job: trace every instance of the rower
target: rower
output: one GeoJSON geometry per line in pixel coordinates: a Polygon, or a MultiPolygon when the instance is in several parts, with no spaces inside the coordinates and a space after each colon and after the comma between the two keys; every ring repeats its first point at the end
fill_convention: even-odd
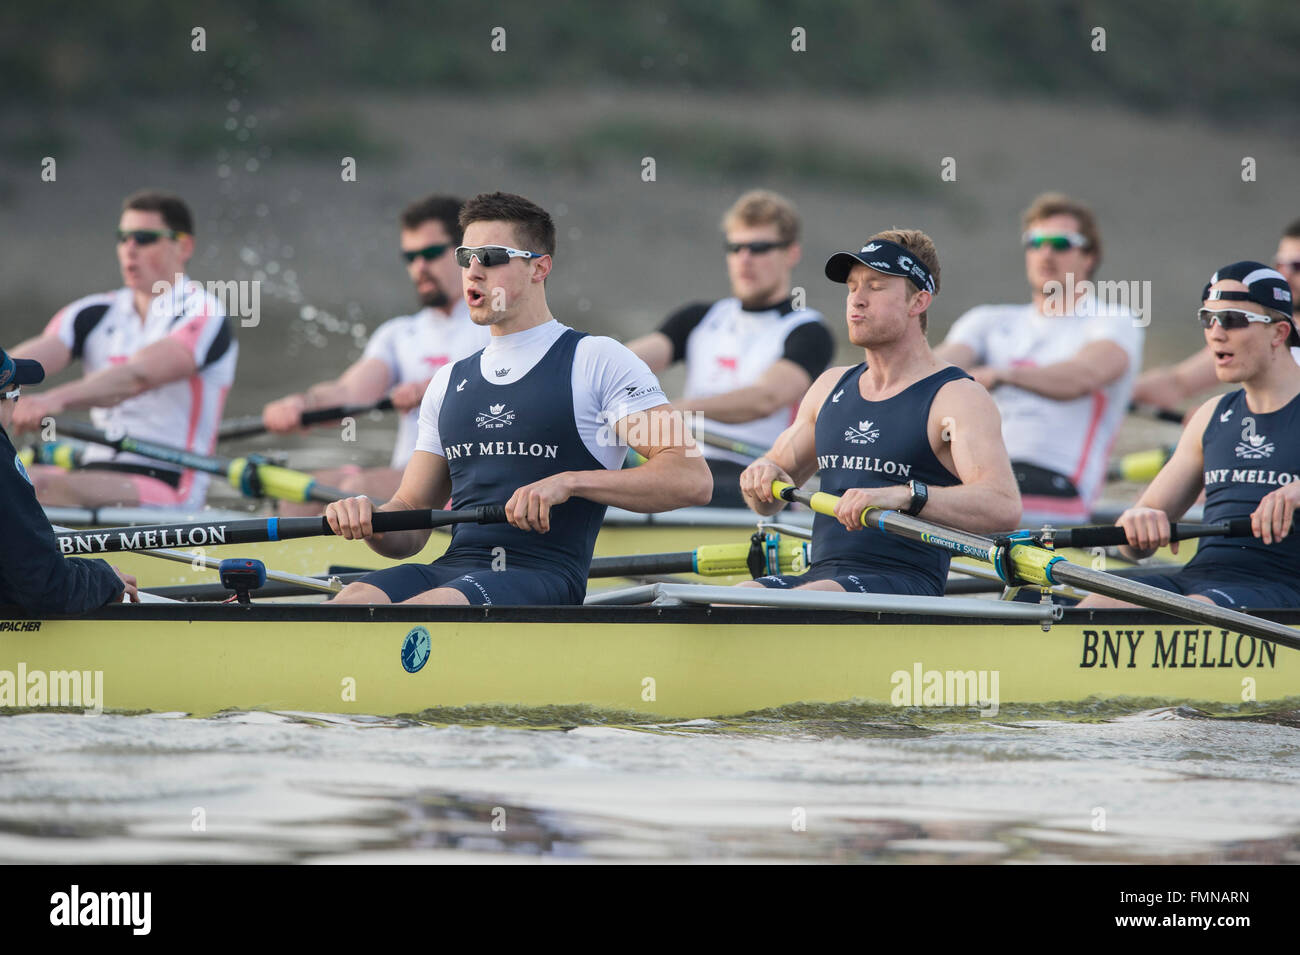
{"type": "Polygon", "coordinates": [[[759,515],[774,515],[785,503],[772,496],[773,479],[800,486],[818,472],[822,491],[841,496],[833,518],[819,513],[814,520],[811,567],[803,576],[764,576],[742,586],[942,596],[950,563],[947,551],[861,526],[861,514],[867,506],[893,509],[971,531],[989,532],[1014,528],[1020,517],[1020,502],[992,397],[963,371],[936,358],[925,338],[929,306],[939,289],[939,261],[933,241],[920,230],[890,230],[873,235],[859,251],[836,252],[824,265],[827,278],[847,285],[847,319],[850,342],[864,349],[865,362],[849,368],[832,368],[820,376],[801,403],[795,422],[781,434],[769,452],[746,469],[739,480],[746,500],[759,515]]]}
{"type": "MultiPolygon", "coordinates": [[[[1118,518],[1138,558],[1169,543],[1170,523],[1180,517],[1204,488],[1204,520],[1210,523],[1250,517],[1254,538],[1207,538],[1184,568],[1171,575],[1143,576],[1143,583],[1234,609],[1300,607],[1300,535],[1293,528],[1295,510],[1300,503],[1300,369],[1288,351],[1289,345],[1299,344],[1291,321],[1293,302],[1288,282],[1280,273],[1258,262],[1242,261],[1216,271],[1203,291],[1199,318],[1219,382],[1243,385],[1241,389],[1207,400],[1193,414],[1172,457],[1135,504],[1118,518]]],[[[1082,606],[1127,606],[1118,600],[1092,596],[1082,606]]]]}
{"type": "MultiPolygon", "coordinates": [[[[238,351],[231,324],[217,299],[183,273],[195,249],[193,218],[187,205],[177,196],[145,190],[125,198],[117,232],[117,255],[124,287],[114,292],[86,296],[59,310],[42,334],[15,347],[14,356],[37,360],[52,374],[79,359],[86,374],[80,379],[25,398],[14,414],[15,433],[40,431],[50,417],[75,409],[89,409],[94,426],[102,431],[181,447],[201,454],[211,451],[227,393],[233,383],[238,351]]],[[[38,498],[46,505],[94,507],[112,505],[200,508],[204,502],[210,476],[127,453],[97,447],[86,449],[81,469],[70,473],[49,465],[31,468],[38,498]]]]}
{"type": "Polygon", "coordinates": [[[1022,496],[1025,525],[1079,523],[1086,521],[1104,483],[1110,448],[1123,421],[1142,356],[1144,332],[1136,316],[1126,308],[1100,303],[1090,282],[1101,260],[1101,239],[1094,215],[1086,205],[1055,192],[1038,196],[1023,215],[1026,270],[1033,300],[1029,304],[980,306],[966,312],[954,324],[934,354],[965,369],[992,393],[1002,416],[1003,435],[1022,496]]]}
{"type": "MultiPolygon", "coordinates": [[[[415,314],[389,319],[373,333],[361,357],[337,378],[266,404],[261,415],[268,431],[285,434],[300,429],[303,411],[342,405],[371,405],[387,394],[401,417],[389,467],[364,469],[354,466],[312,472],[317,481],[349,492],[387,500],[396,491],[403,470],[415,449],[420,403],[435,371],[488,345],[489,330],[472,322],[460,291],[460,276],[453,251],[463,238],[458,220],[462,199],[433,194],[408,206],[400,215],[400,249],[421,307],[415,314]]],[[[285,513],[320,513],[321,505],[285,505],[285,513]]]]}
{"type": "MultiPolygon", "coordinates": [[[[799,241],[800,221],[791,201],[775,193],[757,190],[742,195],[722,219],[732,297],[713,302],[687,305],[669,316],[659,330],[630,342],[628,347],[658,375],[676,362],[686,361],[686,392],[673,406],[704,417],[703,428],[718,437],[767,448],[790,422],[796,407],[814,380],[829,366],[835,345],[821,315],[791,297],[791,275],[801,256],[799,241]]],[[[703,450],[714,476],[714,506],[744,506],[737,479],[751,457],[707,444],[703,450]]]]}
{"type": "Polygon", "coordinates": [[[102,560],[64,557],[56,542],[52,528],[36,497],[32,483],[8,434],[23,385],[36,385],[44,379],[44,368],[34,360],[13,359],[0,348],[0,501],[4,501],[4,511],[0,518],[0,604],[16,605],[31,613],[58,613],[79,614],[128,596],[132,602],[139,601],[135,577],[117,570],[102,560]]]}
{"type": "MultiPolygon", "coordinates": [[[[418,441],[395,496],[379,509],[440,508],[452,497],[459,509],[504,503],[508,524],[459,525],[446,554],[431,564],[406,564],[379,571],[347,586],[333,602],[501,605],[581,604],[595,542],[607,504],[646,514],[708,502],[713,487],[707,465],[650,370],[625,347],[611,339],[588,336],[558,323],[549,312],[544,284],[552,269],[556,230],[551,215],[524,197],[494,192],[470,199],[459,214],[465,244],[455,250],[471,319],[492,332],[488,347],[437,372],[422,401],[418,441]],[[629,445],[648,459],[641,467],[620,470],[629,445]]],[[[367,497],[352,497],[326,506],[328,525],[344,539],[365,539],[377,553],[402,560],[423,548],[428,531],[372,533],[372,503],[367,497]]]]}
{"type": "MultiPolygon", "coordinates": [[[[1160,408],[1175,408],[1185,401],[1201,396],[1219,384],[1212,348],[1207,345],[1175,365],[1150,369],[1141,375],[1136,384],[1133,397],[1135,402],[1160,408]]],[[[1293,302],[1292,323],[1300,330],[1300,218],[1288,225],[1279,241],[1274,260],[1274,267],[1288,282],[1293,302]]],[[[1300,365],[1300,335],[1292,341],[1291,355],[1300,365]]]]}

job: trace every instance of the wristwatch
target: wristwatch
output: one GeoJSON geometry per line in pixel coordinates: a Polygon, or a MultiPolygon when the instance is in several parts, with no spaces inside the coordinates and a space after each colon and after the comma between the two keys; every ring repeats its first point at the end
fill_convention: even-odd
{"type": "Polygon", "coordinates": [[[924,483],[915,479],[908,482],[908,487],[911,492],[911,500],[904,513],[914,516],[921,512],[928,500],[928,486],[924,483]]]}

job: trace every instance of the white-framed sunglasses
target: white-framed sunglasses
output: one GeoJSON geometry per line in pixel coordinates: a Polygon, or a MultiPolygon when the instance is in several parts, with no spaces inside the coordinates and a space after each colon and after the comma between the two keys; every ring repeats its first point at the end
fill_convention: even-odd
{"type": "Polygon", "coordinates": [[[462,268],[469,268],[472,259],[476,258],[484,267],[493,267],[507,264],[511,259],[516,257],[530,259],[542,257],[546,253],[537,253],[513,248],[501,245],[487,245],[476,247],[460,246],[456,248],[455,253],[457,264],[462,268]]]}
{"type": "Polygon", "coordinates": [[[4,400],[12,401],[16,403],[19,399],[21,390],[19,386],[14,386],[11,390],[6,391],[2,394],[4,400]]]}
{"type": "Polygon", "coordinates": [[[1216,321],[1224,329],[1240,329],[1255,323],[1269,324],[1280,323],[1288,320],[1281,318],[1233,308],[1215,310],[1206,308],[1200,308],[1197,314],[1198,320],[1203,328],[1210,329],[1216,321]]]}

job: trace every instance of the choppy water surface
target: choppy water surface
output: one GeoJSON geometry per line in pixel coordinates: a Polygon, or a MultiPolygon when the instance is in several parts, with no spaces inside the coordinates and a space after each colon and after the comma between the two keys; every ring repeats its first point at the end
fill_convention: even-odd
{"type": "Polygon", "coordinates": [[[738,720],[630,726],[574,723],[588,714],[532,714],[548,725],[456,725],[301,714],[233,713],[200,720],[167,716],[29,714],[0,717],[0,860],[8,862],[518,862],[522,861],[1141,862],[1300,862],[1300,712],[1213,719],[1191,708],[1147,710],[1083,722],[1053,718],[986,721],[931,714],[927,720],[841,706],[738,720]]]}

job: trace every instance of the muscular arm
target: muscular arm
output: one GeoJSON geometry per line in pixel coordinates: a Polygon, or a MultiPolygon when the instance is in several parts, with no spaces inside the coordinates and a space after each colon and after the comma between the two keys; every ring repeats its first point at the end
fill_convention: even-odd
{"type": "Polygon", "coordinates": [[[782,408],[799,401],[811,385],[811,380],[807,372],[794,362],[782,358],[774,363],[754,384],[712,396],[683,399],[674,403],[679,410],[696,412],[714,420],[725,423],[742,423],[767,417],[782,408]]]}
{"type": "Polygon", "coordinates": [[[42,396],[50,412],[55,414],[68,409],[112,406],[161,385],[190,377],[198,368],[190,349],[175,339],[165,338],[140,350],[123,363],[105,368],[93,374],[50,390],[42,396]]]}
{"type": "Polygon", "coordinates": [[[741,490],[747,504],[759,515],[770,516],[777,513],[785,506],[785,502],[772,497],[770,484],[774,480],[786,480],[800,487],[817,472],[815,433],[817,416],[829,393],[846,369],[839,367],[826,370],[807,391],[792,423],[777,439],[772,448],[743,472],[740,481],[741,490]]]}
{"type": "Polygon", "coordinates": [[[627,344],[628,349],[648,365],[651,371],[657,375],[665,370],[672,364],[673,352],[673,345],[671,339],[662,332],[656,331],[636,339],[627,344]]]}
{"type": "Polygon", "coordinates": [[[1133,396],[1135,402],[1166,408],[1173,408],[1188,400],[1208,391],[1218,384],[1210,349],[1206,347],[1175,365],[1146,370],[1137,380],[1133,396]]]}
{"type": "MultiPolygon", "coordinates": [[[[446,458],[426,451],[416,450],[405,468],[399,487],[391,499],[379,507],[377,511],[395,511],[413,509],[440,509],[446,506],[451,494],[451,482],[446,458]]],[[[427,529],[374,534],[366,539],[369,546],[377,553],[393,559],[404,559],[420,552],[428,541],[431,531],[427,529]]]]}
{"type": "Polygon", "coordinates": [[[946,340],[932,350],[935,356],[941,361],[950,363],[968,371],[978,364],[979,356],[971,346],[946,340]]]}
{"type": "Polygon", "coordinates": [[[1164,511],[1170,521],[1176,521],[1193,505],[1203,488],[1204,476],[1204,463],[1202,441],[1205,430],[1220,399],[1216,397],[1205,402],[1191,417],[1172,456],[1138,499],[1135,508],[1151,508],[1164,511]]]}
{"type": "Polygon", "coordinates": [[[1063,401],[1076,399],[1104,387],[1122,376],[1129,367],[1129,356],[1121,346],[1111,341],[1096,341],[1087,345],[1068,360],[1043,366],[1016,366],[1005,368],[990,369],[994,384],[1009,384],[1050,399],[1063,401]]]}
{"type": "MultiPolygon", "coordinates": [[[[1021,506],[1019,493],[1002,437],[1000,415],[991,395],[975,382],[964,379],[948,383],[939,391],[931,405],[928,427],[932,447],[941,461],[960,478],[961,484],[949,487],[930,487],[927,503],[919,516],[924,519],[979,533],[1014,529],[1020,520],[1021,506]]],[[[911,501],[909,492],[903,508],[911,501]]]]}
{"type": "Polygon", "coordinates": [[[363,358],[353,364],[336,379],[311,386],[304,394],[308,409],[322,408],[350,404],[370,404],[382,398],[390,386],[392,379],[390,370],[385,362],[376,358],[363,358]]]}
{"type": "Polygon", "coordinates": [[[670,405],[663,404],[626,416],[616,423],[615,430],[620,440],[646,458],[646,464],[631,469],[567,472],[570,495],[640,513],[653,513],[688,506],[705,506],[712,497],[712,475],[698,447],[687,431],[681,414],[670,405]]]}
{"type": "Polygon", "coordinates": [[[44,368],[47,376],[51,376],[66,368],[72,359],[71,351],[56,334],[43,334],[25,341],[9,351],[10,356],[17,359],[27,359],[39,361],[44,368]]]}

